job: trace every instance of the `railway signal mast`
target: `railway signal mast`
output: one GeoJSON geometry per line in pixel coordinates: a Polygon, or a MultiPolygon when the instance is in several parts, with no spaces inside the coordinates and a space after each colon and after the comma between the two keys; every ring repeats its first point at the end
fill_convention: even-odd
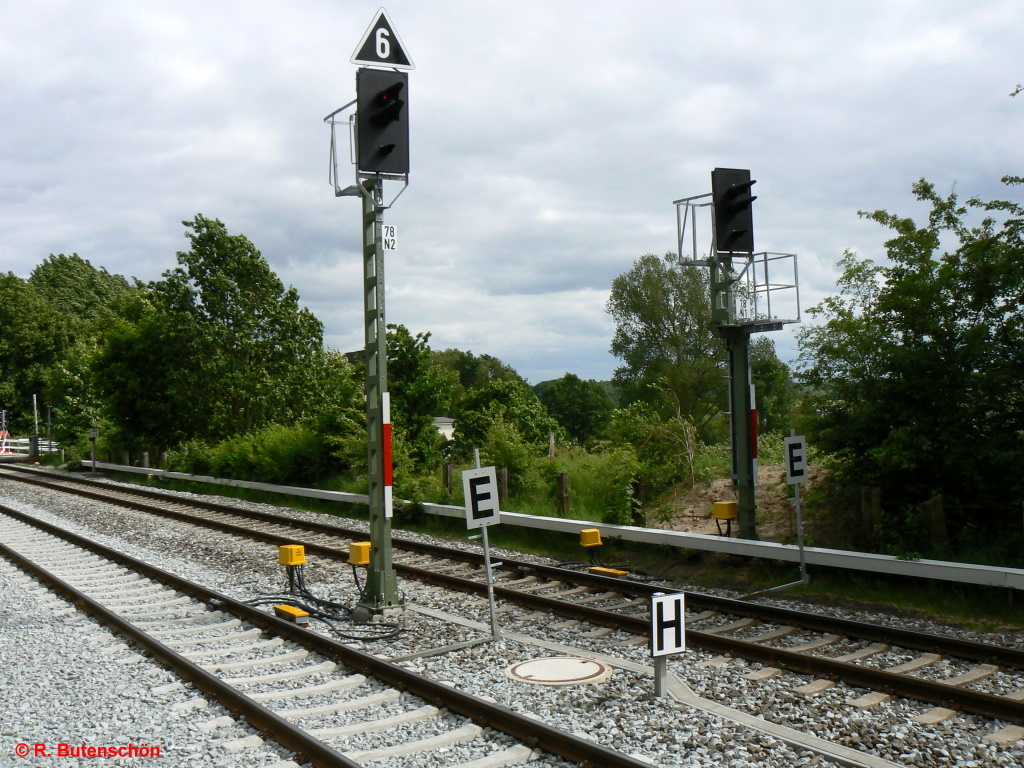
{"type": "Polygon", "coordinates": [[[364,307],[369,496],[371,552],[366,581],[353,619],[364,622],[402,608],[403,602],[392,561],[391,523],[392,513],[392,472],[390,406],[387,385],[387,367],[384,274],[384,249],[394,247],[394,238],[384,239],[383,215],[408,185],[409,165],[408,71],[415,67],[384,8],[380,8],[352,56],[351,63],[363,66],[356,73],[356,99],[324,118],[331,126],[331,149],[330,180],[337,196],[362,197],[364,307]],[[346,119],[354,144],[355,184],[342,189],[338,182],[336,125],[343,124],[339,116],[354,105],[357,110],[346,119]],[[387,205],[384,201],[384,181],[402,181],[402,186],[387,205]]]}
{"type": "Polygon", "coordinates": [[[677,216],[678,253],[681,265],[708,267],[712,316],[711,331],[725,343],[728,359],[729,403],[733,485],[736,491],[739,537],[758,540],[756,529],[757,433],[758,419],[750,363],[750,337],[753,333],[781,330],[784,325],[800,321],[799,294],[796,254],[754,252],[752,205],[756,197],[750,193],[755,182],[747,169],[715,168],[712,173],[712,192],[675,201],[677,216]],[[702,252],[698,229],[707,222],[709,212],[711,221],[711,245],[707,254],[702,252]]]}

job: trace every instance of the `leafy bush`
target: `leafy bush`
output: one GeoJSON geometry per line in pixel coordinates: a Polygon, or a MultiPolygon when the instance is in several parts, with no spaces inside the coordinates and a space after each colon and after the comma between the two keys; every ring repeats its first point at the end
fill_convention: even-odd
{"type": "Polygon", "coordinates": [[[730,445],[726,443],[718,443],[709,445],[701,444],[697,451],[694,461],[694,474],[695,480],[706,483],[722,477],[727,477],[731,474],[732,462],[730,445]]]}
{"type": "Polygon", "coordinates": [[[481,466],[493,465],[508,468],[509,492],[511,496],[544,494],[548,484],[544,476],[550,475],[549,462],[539,445],[528,442],[522,435],[517,427],[498,416],[488,428],[480,450],[481,466]]]}
{"type": "Polygon", "coordinates": [[[682,417],[675,417],[665,420],[641,403],[634,403],[628,407],[614,411],[608,434],[611,446],[631,449],[638,462],[638,472],[644,474],[649,488],[656,494],[679,482],[694,482],[699,464],[698,459],[704,447],[692,422],[682,417]]]}
{"type": "Polygon", "coordinates": [[[209,444],[195,440],[187,442],[168,455],[169,468],[176,471],[280,484],[300,485],[313,483],[324,478],[329,471],[337,472],[342,468],[333,462],[322,437],[310,425],[301,423],[289,426],[275,424],[214,444],[209,444]]]}
{"type": "Polygon", "coordinates": [[[634,496],[634,483],[640,467],[640,462],[629,446],[592,453],[579,452],[573,457],[569,467],[570,494],[574,517],[597,520],[607,524],[627,525],[631,523],[636,503],[634,496]]]}

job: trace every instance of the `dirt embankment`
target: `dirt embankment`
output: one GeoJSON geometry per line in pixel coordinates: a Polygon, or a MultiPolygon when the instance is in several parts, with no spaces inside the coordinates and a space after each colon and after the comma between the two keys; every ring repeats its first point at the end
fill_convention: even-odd
{"type": "MultiPolygon", "coordinates": [[[[764,541],[789,542],[795,540],[795,518],[792,486],[785,483],[785,466],[781,463],[759,467],[756,495],[758,536],[764,541]]],[[[671,491],[667,502],[672,511],[671,518],[663,527],[672,530],[705,534],[719,534],[719,527],[711,516],[713,503],[717,501],[730,501],[738,499],[729,478],[721,478],[708,483],[697,482],[692,488],[680,485],[671,491]]],[[[825,473],[823,469],[813,466],[809,470],[808,480],[801,488],[802,496],[823,478],[825,473]]],[[[725,531],[725,522],[721,523],[721,530],[725,531]]],[[[737,526],[733,521],[733,535],[737,526]]]]}

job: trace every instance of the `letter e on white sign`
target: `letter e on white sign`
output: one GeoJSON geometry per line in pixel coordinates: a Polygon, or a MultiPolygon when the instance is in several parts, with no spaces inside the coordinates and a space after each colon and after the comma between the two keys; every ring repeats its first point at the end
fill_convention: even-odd
{"type": "Polygon", "coordinates": [[[492,466],[468,470],[462,472],[463,486],[466,508],[466,519],[467,529],[471,529],[500,522],[498,491],[495,467],[492,466]]]}
{"type": "Polygon", "coordinates": [[[784,438],[784,452],[786,467],[786,482],[791,485],[805,482],[807,478],[808,468],[806,457],[806,442],[804,436],[790,436],[784,438]]]}

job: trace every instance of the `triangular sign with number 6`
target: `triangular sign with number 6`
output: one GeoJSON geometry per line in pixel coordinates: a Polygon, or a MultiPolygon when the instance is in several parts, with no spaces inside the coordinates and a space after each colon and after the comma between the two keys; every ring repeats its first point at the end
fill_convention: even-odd
{"type": "Polygon", "coordinates": [[[352,56],[351,63],[411,70],[415,67],[385,9],[380,8],[374,20],[367,30],[352,56]]]}

